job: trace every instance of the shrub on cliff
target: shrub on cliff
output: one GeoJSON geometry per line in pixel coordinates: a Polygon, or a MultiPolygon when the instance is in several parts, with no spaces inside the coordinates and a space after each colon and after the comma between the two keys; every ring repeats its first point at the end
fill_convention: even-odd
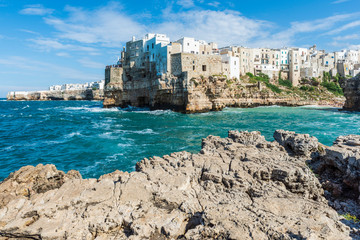
{"type": "Polygon", "coordinates": [[[341,87],[340,87],[338,83],[333,82],[329,82],[325,81],[327,82],[322,82],[321,85],[322,86],[324,87],[329,91],[333,93],[338,96],[342,96],[343,95],[343,91],[341,87]]]}
{"type": "Polygon", "coordinates": [[[265,83],[267,87],[273,91],[273,92],[277,93],[281,93],[283,91],[277,87],[277,86],[270,83],[265,83]]]}
{"type": "Polygon", "coordinates": [[[301,85],[300,90],[305,91],[313,91],[316,89],[312,86],[304,85],[306,86],[302,86],[301,85]]]}
{"type": "Polygon", "coordinates": [[[279,85],[284,86],[288,88],[292,88],[292,82],[289,80],[284,80],[280,78],[279,78],[278,82],[279,80],[279,85]]]}

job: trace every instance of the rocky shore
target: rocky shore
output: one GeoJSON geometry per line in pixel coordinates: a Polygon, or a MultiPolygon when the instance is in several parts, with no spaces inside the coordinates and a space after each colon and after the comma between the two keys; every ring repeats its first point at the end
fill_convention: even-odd
{"type": "Polygon", "coordinates": [[[343,109],[349,111],[360,111],[360,74],[358,74],[358,75],[350,79],[344,79],[340,82],[341,86],[342,87],[344,92],[344,96],[346,97],[345,105],[344,105],[343,109]]]}
{"type": "Polygon", "coordinates": [[[137,163],[135,172],[130,173],[118,171],[102,176],[98,179],[82,179],[80,173],[73,170],[66,173],[58,170],[52,165],[26,166],[11,174],[0,185],[0,239],[186,239],[359,239],[357,218],[360,214],[358,205],[360,169],[360,136],[353,135],[338,138],[332,147],[323,146],[315,137],[279,130],[274,133],[275,141],[269,142],[258,132],[244,132],[230,131],[227,138],[209,136],[202,141],[202,150],[198,153],[179,152],[164,156],[145,159],[137,163]]]}
{"type": "Polygon", "coordinates": [[[59,100],[103,100],[104,98],[104,91],[102,90],[93,90],[89,89],[87,90],[72,90],[50,91],[45,91],[23,92],[9,92],[7,96],[7,100],[18,101],[28,100],[35,101],[59,100]]]}

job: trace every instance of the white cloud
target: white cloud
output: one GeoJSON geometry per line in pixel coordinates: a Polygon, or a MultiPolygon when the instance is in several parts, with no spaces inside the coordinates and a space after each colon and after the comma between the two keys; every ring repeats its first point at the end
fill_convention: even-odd
{"type": "MultiPolygon", "coordinates": [[[[327,35],[332,35],[337,34],[352,28],[360,26],[360,20],[356,20],[358,21],[354,21],[346,24],[342,26],[327,33],[327,35]]],[[[360,13],[359,16],[360,18],[360,13]]]]}
{"type": "Polygon", "coordinates": [[[100,69],[104,69],[105,65],[102,63],[97,62],[93,61],[90,59],[86,57],[84,58],[82,58],[77,61],[82,64],[82,66],[89,68],[100,69]]]}
{"type": "Polygon", "coordinates": [[[334,40],[338,41],[345,40],[353,40],[360,39],[360,35],[358,34],[350,34],[352,35],[339,36],[334,38],[334,40]]]}
{"type": "Polygon", "coordinates": [[[208,3],[209,6],[216,7],[216,8],[220,6],[220,2],[214,1],[216,2],[212,2],[208,3]]]}
{"type": "MultiPolygon", "coordinates": [[[[342,22],[347,21],[359,16],[358,12],[354,13],[346,14],[341,14],[328,17],[320,19],[309,21],[295,22],[291,22],[289,29],[272,34],[268,41],[269,42],[274,44],[272,45],[277,47],[284,46],[288,46],[292,44],[296,40],[296,36],[300,35],[305,36],[306,33],[316,33],[316,35],[321,35],[323,32],[333,28],[337,25],[342,22]]],[[[263,39],[261,44],[266,44],[267,39],[263,39]]]]}
{"type": "Polygon", "coordinates": [[[195,10],[191,11],[187,11],[176,13],[166,12],[163,17],[166,21],[153,27],[154,31],[168,34],[173,39],[177,39],[184,36],[194,37],[198,39],[203,39],[207,41],[213,41],[217,42],[221,45],[247,43],[254,38],[257,38],[269,34],[268,30],[272,27],[271,23],[264,21],[250,19],[243,16],[238,12],[234,11],[222,11],[200,10],[195,10]]]}
{"type": "Polygon", "coordinates": [[[68,7],[65,10],[69,13],[69,17],[65,19],[54,18],[54,17],[45,18],[45,22],[49,25],[54,27],[58,32],[58,37],[64,39],[68,39],[82,43],[93,43],[100,44],[104,46],[115,46],[119,47],[121,43],[129,40],[132,35],[140,35],[146,32],[146,27],[135,20],[131,17],[126,15],[118,4],[113,3],[109,5],[93,11],[87,11],[80,8],[68,7]]]}
{"type": "Polygon", "coordinates": [[[335,0],[337,1],[333,1],[332,4],[337,4],[347,2],[351,0],[335,0]]]}
{"type": "Polygon", "coordinates": [[[66,81],[97,81],[103,78],[103,75],[92,74],[85,71],[81,71],[78,69],[67,67],[61,66],[57,64],[49,63],[47,62],[37,61],[33,59],[16,56],[11,56],[6,58],[0,59],[0,66],[4,65],[8,67],[15,67],[18,69],[25,69],[30,73],[34,73],[38,74],[40,72],[43,74],[47,74],[54,75],[66,81]]]}
{"type": "MultiPolygon", "coordinates": [[[[67,18],[44,17],[45,23],[55,28],[56,32],[54,38],[40,38],[31,40],[39,48],[46,51],[55,50],[82,51],[91,54],[99,53],[94,46],[98,49],[120,48],[124,43],[130,40],[132,36],[141,37],[148,32],[161,33],[167,34],[173,41],[185,36],[216,42],[221,46],[228,45],[240,45],[252,47],[276,47],[289,46],[298,42],[299,36],[313,42],[314,38],[309,38],[309,33],[317,34],[313,36],[320,36],[344,23],[343,29],[353,27],[356,22],[348,23],[359,18],[360,13],[340,14],[316,20],[291,22],[289,27],[282,30],[272,22],[249,18],[236,11],[226,10],[222,11],[197,9],[173,11],[171,3],[154,21],[155,16],[147,15],[129,15],[119,4],[112,2],[106,6],[93,10],[86,10],[69,6],[64,9],[68,14],[67,18]]],[[[189,6],[195,2],[191,1],[187,2],[182,0],[181,4],[189,6]]],[[[214,6],[218,6],[218,2],[209,2],[214,6]]]]}
{"type": "Polygon", "coordinates": [[[193,1],[194,0],[178,0],[177,3],[179,5],[185,8],[190,8],[195,6],[195,5],[193,1]]]}
{"type": "Polygon", "coordinates": [[[70,57],[70,54],[66,52],[59,52],[55,54],[58,56],[63,57],[70,57]]]}
{"type": "Polygon", "coordinates": [[[360,44],[358,45],[349,45],[349,49],[354,50],[360,50],[360,44]]]}
{"type": "Polygon", "coordinates": [[[55,11],[52,9],[46,8],[42,5],[40,4],[37,4],[33,5],[26,5],[24,9],[23,9],[18,13],[25,15],[38,15],[40,16],[52,14],[55,11]]]}
{"type": "Polygon", "coordinates": [[[41,50],[45,51],[58,50],[65,50],[82,52],[86,52],[91,55],[98,55],[99,53],[98,49],[92,47],[82,46],[70,44],[64,44],[60,42],[56,39],[44,38],[40,38],[36,39],[29,39],[33,44],[34,42],[34,46],[41,50]]]}

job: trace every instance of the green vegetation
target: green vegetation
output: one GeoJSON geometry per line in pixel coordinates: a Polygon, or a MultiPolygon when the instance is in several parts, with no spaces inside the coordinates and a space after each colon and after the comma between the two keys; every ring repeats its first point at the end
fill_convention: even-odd
{"type": "Polygon", "coordinates": [[[292,88],[293,86],[291,81],[289,80],[284,80],[280,78],[277,80],[279,81],[279,85],[284,86],[288,88],[292,88]]]}
{"type": "Polygon", "coordinates": [[[353,221],[355,223],[359,223],[360,221],[356,216],[349,214],[351,213],[347,213],[343,215],[342,215],[345,219],[349,221],[353,221]]]}
{"type": "Polygon", "coordinates": [[[230,79],[226,79],[226,83],[229,88],[232,83],[233,85],[233,81],[230,79]]]}
{"type": "Polygon", "coordinates": [[[196,80],[195,78],[191,78],[190,81],[191,82],[193,82],[196,88],[199,84],[196,80]]]}
{"type": "Polygon", "coordinates": [[[306,85],[303,86],[302,87],[301,85],[300,90],[305,91],[313,91],[316,89],[312,86],[306,85]]]}
{"type": "Polygon", "coordinates": [[[338,96],[339,96],[343,95],[343,91],[338,82],[339,78],[341,78],[340,75],[337,74],[333,79],[335,80],[333,81],[330,74],[331,73],[325,72],[323,74],[323,81],[321,84],[321,86],[325,87],[327,90],[333,93],[338,96]]]}
{"type": "Polygon", "coordinates": [[[266,87],[270,89],[272,91],[276,93],[281,93],[282,91],[279,87],[275,85],[270,83],[270,79],[269,76],[263,73],[260,73],[256,76],[254,76],[251,72],[250,74],[249,72],[245,74],[250,78],[250,82],[252,83],[261,82],[265,83],[266,87]]]}
{"type": "Polygon", "coordinates": [[[338,83],[334,82],[322,82],[321,85],[322,86],[326,88],[327,88],[327,90],[333,93],[338,96],[342,96],[343,95],[343,91],[341,87],[340,87],[338,83]]]}
{"type": "Polygon", "coordinates": [[[275,85],[274,85],[270,83],[265,83],[267,87],[273,91],[273,92],[277,93],[281,93],[282,91],[280,88],[275,85]]]}

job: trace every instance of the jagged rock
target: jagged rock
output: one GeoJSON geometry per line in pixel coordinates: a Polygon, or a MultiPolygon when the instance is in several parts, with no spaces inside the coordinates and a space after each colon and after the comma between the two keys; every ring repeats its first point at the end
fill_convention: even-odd
{"type": "MultiPolygon", "coordinates": [[[[0,235],[5,239],[16,236],[24,238],[41,239],[272,239],[349,239],[350,229],[339,221],[340,217],[326,202],[321,184],[304,162],[310,158],[304,154],[313,150],[311,142],[316,140],[303,135],[297,135],[293,149],[302,155],[289,154],[277,141],[269,142],[258,132],[240,132],[230,131],[228,138],[210,136],[203,139],[201,152],[197,154],[182,152],[142,160],[136,164],[136,171],[130,173],[118,171],[103,176],[98,179],[81,179],[79,175],[72,172],[65,175],[50,165],[23,168],[9,176],[0,186],[0,196],[14,194],[12,199],[3,203],[0,209],[0,235]],[[13,193],[19,191],[19,183],[25,186],[28,181],[32,194],[26,197],[13,193]],[[53,184],[48,177],[58,174],[60,184],[53,184]],[[300,141],[301,137],[307,140],[300,141]]],[[[295,136],[289,132],[277,132],[282,136],[295,136]]]]}
{"type": "Polygon", "coordinates": [[[318,149],[319,144],[317,138],[314,137],[307,134],[296,134],[295,132],[291,132],[282,130],[276,130],[274,134],[274,138],[277,142],[297,155],[303,155],[308,156],[313,152],[317,151],[318,149]]]}
{"type": "Polygon", "coordinates": [[[360,74],[358,74],[358,75],[350,79],[341,79],[340,84],[343,89],[344,95],[346,99],[345,104],[343,108],[344,110],[355,111],[360,111],[360,74]]]}

